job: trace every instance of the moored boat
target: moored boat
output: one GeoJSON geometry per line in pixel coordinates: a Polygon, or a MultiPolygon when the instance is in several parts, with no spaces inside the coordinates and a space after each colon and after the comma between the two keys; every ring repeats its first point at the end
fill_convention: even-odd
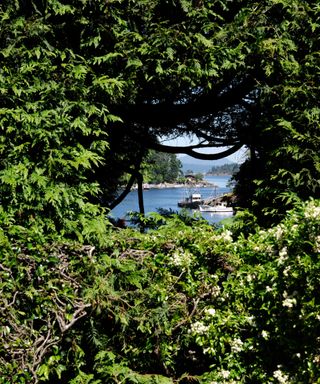
{"type": "Polygon", "coordinates": [[[229,206],[224,202],[220,202],[213,205],[204,205],[200,204],[199,207],[200,212],[207,212],[222,213],[226,213],[230,212],[231,213],[233,212],[233,208],[229,206]]]}

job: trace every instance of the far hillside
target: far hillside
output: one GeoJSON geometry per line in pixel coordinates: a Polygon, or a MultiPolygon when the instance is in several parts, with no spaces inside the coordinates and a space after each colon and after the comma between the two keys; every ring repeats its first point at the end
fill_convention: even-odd
{"type": "Polygon", "coordinates": [[[210,171],[207,172],[208,175],[218,175],[216,176],[223,175],[233,175],[239,171],[239,164],[235,163],[230,163],[232,164],[225,164],[221,165],[213,166],[210,171]]]}
{"type": "Polygon", "coordinates": [[[220,166],[226,164],[231,164],[230,160],[226,159],[226,158],[218,160],[204,160],[196,159],[190,156],[186,155],[184,156],[178,157],[182,164],[182,169],[183,173],[190,171],[194,173],[206,173],[210,171],[213,167],[220,166]]]}

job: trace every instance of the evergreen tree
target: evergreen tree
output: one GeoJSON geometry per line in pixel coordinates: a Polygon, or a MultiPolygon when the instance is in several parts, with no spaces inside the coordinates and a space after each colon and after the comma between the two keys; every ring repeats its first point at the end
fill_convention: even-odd
{"type": "MultiPolygon", "coordinates": [[[[41,2],[36,6],[34,2],[24,1],[19,2],[3,1],[0,6],[0,28],[1,32],[0,47],[0,118],[1,136],[0,155],[1,159],[0,172],[0,194],[2,219],[6,222],[28,226],[39,225],[42,230],[49,233],[60,232],[80,237],[89,232],[102,233],[105,227],[103,211],[98,205],[90,203],[90,199],[99,195],[100,189],[98,181],[88,179],[88,173],[105,162],[105,153],[108,147],[106,125],[113,118],[108,111],[106,105],[97,100],[96,93],[101,91],[103,80],[91,69],[92,65],[79,51],[79,42],[73,40],[73,36],[68,34],[68,29],[74,22],[87,24],[78,10],[71,4],[65,5],[56,1],[41,2]],[[70,14],[74,17],[69,26],[66,22],[70,14]]],[[[91,36],[83,37],[82,43],[91,46],[91,36]]],[[[106,94],[114,91],[105,89],[106,94]]]]}
{"type": "Polygon", "coordinates": [[[238,185],[239,203],[243,206],[255,206],[260,214],[287,205],[294,197],[291,192],[302,198],[319,195],[318,139],[319,119],[318,53],[319,9],[317,1],[266,0],[259,2],[251,0],[183,1],[128,1],[52,0],[35,2],[28,0],[13,2],[8,0],[1,3],[0,14],[1,39],[0,44],[1,70],[0,74],[2,147],[1,151],[2,203],[6,211],[12,209],[27,220],[45,210],[58,220],[53,226],[64,226],[58,221],[74,214],[84,201],[112,206],[121,176],[127,172],[131,183],[139,173],[140,165],[149,149],[173,153],[186,153],[199,158],[214,159],[229,155],[245,145],[251,151],[250,164],[242,166],[238,185]],[[179,148],[160,144],[162,137],[193,134],[199,143],[179,148]],[[197,149],[206,147],[229,148],[217,154],[198,153],[197,149]],[[31,190],[43,196],[35,202],[31,190]],[[64,216],[64,204],[71,213],[64,216]],[[38,178],[43,175],[42,182],[30,181],[38,178]],[[260,179],[260,188],[255,184],[254,179],[260,179]]]}
{"type": "Polygon", "coordinates": [[[150,183],[162,183],[166,182],[171,183],[177,181],[178,177],[181,176],[181,170],[182,164],[180,160],[173,154],[164,153],[151,151],[146,159],[145,163],[144,180],[150,183]]]}

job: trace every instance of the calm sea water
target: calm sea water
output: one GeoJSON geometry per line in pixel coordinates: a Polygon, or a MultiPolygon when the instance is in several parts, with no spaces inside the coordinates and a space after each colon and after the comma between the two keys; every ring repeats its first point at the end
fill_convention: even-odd
{"type": "MultiPolygon", "coordinates": [[[[205,198],[230,192],[230,190],[227,186],[228,181],[230,180],[230,176],[208,176],[204,178],[210,182],[215,184],[218,187],[192,188],[188,189],[184,188],[151,189],[144,191],[144,204],[146,213],[155,212],[160,208],[169,209],[176,211],[181,211],[177,204],[181,200],[182,200],[192,193],[201,193],[202,197],[205,198]]],[[[115,218],[126,218],[129,211],[139,211],[137,190],[130,192],[124,201],[111,211],[111,216],[115,218]]],[[[216,213],[202,212],[202,216],[210,222],[215,223],[220,221],[225,218],[232,216],[232,213],[216,213]]],[[[189,210],[191,213],[196,211],[189,210]]]]}

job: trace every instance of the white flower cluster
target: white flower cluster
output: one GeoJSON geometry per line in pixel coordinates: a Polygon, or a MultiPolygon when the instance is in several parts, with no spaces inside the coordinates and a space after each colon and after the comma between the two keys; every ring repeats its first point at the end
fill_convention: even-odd
{"type": "Polygon", "coordinates": [[[279,265],[284,263],[288,258],[288,254],[287,247],[283,247],[279,252],[279,256],[277,262],[279,265]]]}
{"type": "Polygon", "coordinates": [[[211,290],[211,295],[215,298],[219,296],[220,294],[221,288],[217,285],[215,286],[213,286],[211,290]]]}
{"type": "Polygon", "coordinates": [[[315,241],[314,249],[316,253],[320,253],[320,236],[316,236],[315,241]]]}
{"type": "Polygon", "coordinates": [[[227,379],[230,375],[230,371],[226,370],[221,370],[220,373],[222,377],[222,378],[227,379]]]}
{"type": "Polygon", "coordinates": [[[222,240],[226,242],[232,242],[233,240],[232,236],[232,232],[228,230],[224,230],[218,237],[217,235],[217,238],[222,240]]]}
{"type": "Polygon", "coordinates": [[[282,303],[282,306],[289,308],[290,308],[294,307],[297,303],[297,300],[294,298],[292,298],[288,297],[288,295],[286,291],[284,291],[283,295],[284,299],[282,303]]]}
{"type": "Polygon", "coordinates": [[[212,381],[208,384],[222,384],[220,383],[227,384],[236,384],[240,382],[238,380],[234,380],[230,378],[231,372],[227,370],[221,370],[219,373],[220,378],[219,381],[212,381]],[[222,379],[223,381],[220,380],[222,379]]]}
{"type": "Polygon", "coordinates": [[[304,215],[307,219],[320,219],[320,207],[315,206],[314,204],[310,204],[306,209],[304,215]]]}
{"type": "Polygon", "coordinates": [[[271,245],[259,244],[261,245],[257,245],[253,247],[253,250],[257,252],[262,252],[272,255],[273,253],[273,249],[271,245]]]}
{"type": "Polygon", "coordinates": [[[209,315],[210,316],[215,316],[216,312],[214,308],[207,308],[206,310],[205,308],[205,313],[209,315]]]}
{"type": "Polygon", "coordinates": [[[204,324],[203,322],[197,321],[191,325],[191,332],[195,334],[202,335],[208,332],[210,326],[204,324]]]}
{"type": "Polygon", "coordinates": [[[319,364],[320,364],[320,355],[316,355],[313,360],[314,363],[319,364]]]}
{"type": "Polygon", "coordinates": [[[231,351],[235,353],[238,353],[242,351],[243,349],[243,341],[242,343],[241,339],[237,338],[235,339],[230,343],[231,347],[231,351]]]}
{"type": "Polygon", "coordinates": [[[291,267],[289,266],[287,266],[283,271],[284,276],[288,277],[290,273],[291,267]]]}
{"type": "Polygon", "coordinates": [[[261,334],[264,339],[267,340],[269,337],[269,332],[264,330],[262,330],[261,334]]]}
{"type": "MultiPolygon", "coordinates": [[[[288,375],[285,374],[279,369],[273,372],[273,374],[274,378],[278,380],[279,383],[284,384],[288,383],[289,381],[288,382],[289,378],[288,375]]],[[[280,366],[277,367],[280,368],[280,366]]]]}
{"type": "Polygon", "coordinates": [[[172,257],[170,261],[170,264],[178,267],[189,267],[191,264],[191,254],[182,250],[176,250],[172,255],[172,257]]]}

